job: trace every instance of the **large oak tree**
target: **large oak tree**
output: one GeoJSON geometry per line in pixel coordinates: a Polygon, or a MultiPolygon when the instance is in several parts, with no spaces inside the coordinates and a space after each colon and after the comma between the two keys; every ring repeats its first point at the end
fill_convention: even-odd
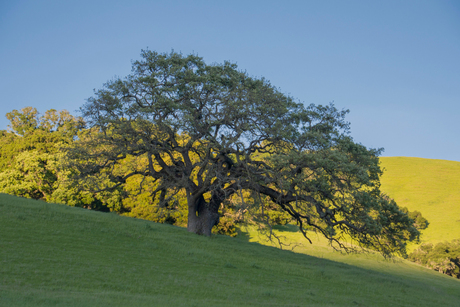
{"type": "Polygon", "coordinates": [[[193,55],[184,56],[177,53],[161,54],[148,50],[141,53],[141,60],[133,62],[132,73],[124,79],[118,78],[108,82],[82,107],[82,114],[89,128],[70,153],[77,158],[80,172],[87,179],[102,173],[112,183],[98,189],[113,189],[125,183],[128,178],[138,176],[155,181],[156,189],[151,195],[165,206],[178,192],[186,196],[188,207],[188,231],[210,236],[212,227],[219,222],[219,209],[228,199],[242,195],[242,191],[254,198],[271,202],[291,216],[307,239],[311,229],[319,232],[339,247],[346,248],[342,239],[350,237],[355,245],[373,248],[385,254],[404,253],[407,242],[418,238],[419,234],[410,218],[379,191],[381,171],[378,158],[380,151],[355,143],[349,135],[349,127],[344,118],[348,111],[339,111],[332,105],[322,106],[311,105],[307,107],[282,93],[265,79],[251,77],[230,63],[207,65],[200,57],[193,55]],[[128,158],[131,162],[129,169],[120,167],[120,162],[128,158]]]}

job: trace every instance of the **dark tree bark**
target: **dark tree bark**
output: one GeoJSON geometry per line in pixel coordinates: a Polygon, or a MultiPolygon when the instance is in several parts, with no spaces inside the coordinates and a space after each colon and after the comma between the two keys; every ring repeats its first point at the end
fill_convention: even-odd
{"type": "Polygon", "coordinates": [[[214,200],[209,201],[211,202],[206,202],[203,196],[199,196],[195,201],[189,199],[189,207],[188,218],[187,231],[206,236],[210,236],[212,231],[213,226],[217,225],[219,221],[219,212],[218,214],[219,204],[214,200]]]}

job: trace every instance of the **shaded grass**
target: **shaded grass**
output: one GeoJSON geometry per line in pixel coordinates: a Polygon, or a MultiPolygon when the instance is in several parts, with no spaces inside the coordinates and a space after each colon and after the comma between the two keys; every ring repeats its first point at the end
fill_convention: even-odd
{"type": "MultiPolygon", "coordinates": [[[[320,245],[315,247],[322,258],[247,242],[242,239],[219,236],[208,238],[188,233],[185,229],[121,216],[35,201],[0,194],[0,306],[236,306],[456,306],[460,300],[460,281],[404,262],[397,264],[363,255],[341,256],[320,245]],[[367,261],[366,265],[357,265],[367,261]]],[[[304,247],[304,252],[311,252],[309,245],[304,247]]],[[[288,232],[295,239],[298,232],[288,232]]]]}
{"type": "Polygon", "coordinates": [[[402,157],[381,157],[381,166],[385,168],[385,172],[381,179],[382,186],[381,189],[398,203],[399,206],[406,207],[411,211],[416,210],[420,211],[430,224],[428,228],[422,232],[421,242],[436,243],[460,238],[460,162],[442,160],[402,157]]]}

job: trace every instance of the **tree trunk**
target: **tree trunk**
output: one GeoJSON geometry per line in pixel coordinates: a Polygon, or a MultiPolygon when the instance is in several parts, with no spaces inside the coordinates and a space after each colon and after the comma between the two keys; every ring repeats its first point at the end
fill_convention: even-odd
{"type": "Polygon", "coordinates": [[[212,227],[218,224],[219,220],[219,215],[218,210],[220,202],[219,202],[213,197],[210,202],[206,202],[203,196],[199,196],[198,199],[190,197],[188,199],[188,221],[187,230],[194,233],[207,236],[211,236],[212,227]]]}

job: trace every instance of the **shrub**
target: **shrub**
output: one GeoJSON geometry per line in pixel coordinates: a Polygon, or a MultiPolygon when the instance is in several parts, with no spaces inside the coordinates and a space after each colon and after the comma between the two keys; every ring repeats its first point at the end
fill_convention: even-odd
{"type": "Polygon", "coordinates": [[[424,244],[408,256],[410,260],[440,272],[460,279],[460,239],[457,239],[450,242],[445,242],[439,243],[434,246],[431,244],[424,244]]]}
{"type": "Polygon", "coordinates": [[[429,224],[429,222],[422,216],[421,212],[417,211],[413,211],[411,212],[406,208],[408,207],[404,207],[400,209],[402,210],[401,211],[407,214],[408,214],[409,218],[411,218],[415,223],[415,227],[419,230],[423,230],[427,228],[429,224]]]}

